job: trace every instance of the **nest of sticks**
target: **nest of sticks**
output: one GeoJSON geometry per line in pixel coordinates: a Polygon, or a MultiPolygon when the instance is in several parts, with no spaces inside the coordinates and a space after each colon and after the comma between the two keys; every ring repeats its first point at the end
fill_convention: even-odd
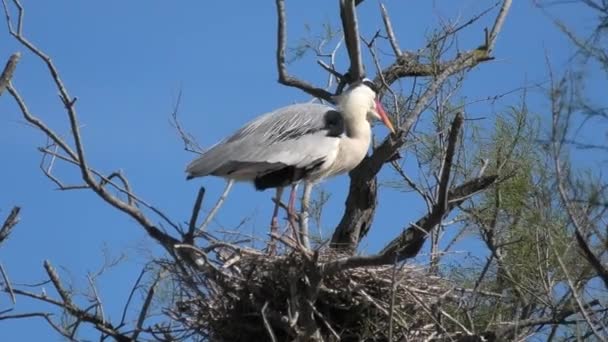
{"type": "Polygon", "coordinates": [[[265,255],[255,250],[240,250],[225,258],[221,265],[199,278],[197,293],[193,293],[190,286],[187,294],[178,301],[171,313],[187,329],[213,341],[286,341],[298,339],[311,324],[325,341],[406,341],[429,340],[433,341],[450,340],[461,335],[457,326],[440,319],[437,309],[439,302],[458,302],[458,291],[454,291],[449,282],[414,266],[395,266],[368,267],[345,270],[311,280],[311,270],[326,262],[343,256],[329,250],[317,254],[313,261],[299,252],[276,256],[265,255]],[[305,315],[313,318],[306,321],[305,315]]]}

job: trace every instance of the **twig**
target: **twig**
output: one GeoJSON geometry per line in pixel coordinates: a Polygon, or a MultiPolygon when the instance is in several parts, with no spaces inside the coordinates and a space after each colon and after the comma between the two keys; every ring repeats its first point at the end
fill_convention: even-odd
{"type": "Polygon", "coordinates": [[[396,260],[394,261],[391,277],[391,293],[390,297],[391,299],[389,309],[389,334],[388,332],[389,339],[387,340],[392,341],[393,339],[393,330],[394,328],[393,319],[395,308],[395,302],[397,282],[396,276],[397,274],[397,266],[398,264],[396,260]]]}
{"type": "Polygon", "coordinates": [[[150,286],[148,290],[140,311],[137,321],[134,333],[133,332],[132,339],[133,341],[137,341],[139,335],[142,331],[143,326],[144,322],[148,316],[148,312],[153,298],[155,294],[156,288],[161,278],[160,270],[153,282],[150,286]]]}
{"type": "MultiPolygon", "coordinates": [[[[97,289],[94,281],[90,274],[87,274],[87,279],[92,290],[95,298],[94,299],[96,303],[94,305],[98,308],[100,313],[98,315],[103,323],[105,323],[105,315],[102,302],[97,289]]],[[[75,333],[76,329],[74,329],[75,333]]]]}
{"type": "Polygon", "coordinates": [[[335,77],[338,81],[339,82],[345,76],[340,73],[333,68],[321,60],[317,60],[317,64],[318,64],[325,70],[335,77]]]}
{"type": "Polygon", "coordinates": [[[568,284],[571,290],[572,295],[580,309],[580,312],[591,329],[596,337],[602,341],[607,341],[606,337],[601,335],[597,328],[593,323],[593,321],[587,312],[587,309],[583,303],[581,299],[577,293],[577,287],[573,282],[570,276],[567,268],[563,262],[559,254],[555,249],[552,236],[549,233],[549,240],[553,248],[554,255],[556,258],[566,278],[568,284]]]}
{"type": "MultiPolygon", "coordinates": [[[[100,178],[100,184],[108,184],[113,186],[118,192],[122,193],[139,204],[149,209],[157,215],[177,231],[179,231],[179,226],[172,221],[169,217],[156,207],[139,197],[130,190],[128,183],[125,177],[123,175],[123,183],[127,188],[120,187],[118,184],[96,170],[94,169],[89,170],[96,176],[100,178]]],[[[75,165],[78,165],[78,161],[66,156],[62,155],[56,151],[52,151],[47,148],[38,148],[42,153],[51,155],[52,156],[75,165]]],[[[69,187],[64,187],[61,189],[73,189],[69,187]]]]}
{"type": "Polygon", "coordinates": [[[6,289],[10,295],[13,306],[14,305],[16,304],[16,298],[10,281],[7,274],[4,269],[1,263],[0,264],[0,275],[2,276],[4,284],[6,289]]]}
{"type": "Polygon", "coordinates": [[[220,209],[228,195],[235,181],[231,179],[227,183],[223,192],[218,200],[205,219],[198,229],[199,234],[204,231],[205,231],[209,223],[213,220],[219,209],[220,209]]]}
{"type": "Polygon", "coordinates": [[[147,271],[147,267],[144,267],[140,273],[133,286],[128,297],[124,307],[123,310],[119,327],[123,325],[124,325],[127,313],[128,308],[135,293],[135,292],[139,287],[140,282],[142,281],[143,277],[147,271]]]}
{"type": "MultiPolygon", "coordinates": [[[[112,173],[105,178],[102,178],[102,181],[100,182],[100,186],[102,186],[106,183],[115,178],[119,179],[122,184],[125,191],[123,192],[127,195],[128,204],[133,206],[136,205],[134,200],[136,200],[136,197],[134,196],[129,183],[128,181],[121,171],[120,170],[112,173]]],[[[170,225],[173,222],[169,221],[170,225]]]]}
{"type": "Polygon", "coordinates": [[[182,126],[178,118],[179,111],[179,107],[181,102],[182,95],[182,91],[180,88],[177,99],[175,103],[173,111],[171,115],[171,123],[177,131],[184,145],[184,150],[198,154],[202,153],[204,150],[196,140],[194,136],[186,131],[182,126]]]}

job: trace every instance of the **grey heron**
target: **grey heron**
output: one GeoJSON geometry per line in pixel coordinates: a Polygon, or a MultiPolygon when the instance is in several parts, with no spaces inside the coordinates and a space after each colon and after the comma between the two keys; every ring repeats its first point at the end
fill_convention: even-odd
{"type": "Polygon", "coordinates": [[[371,128],[370,121],[374,119],[382,121],[393,134],[395,131],[377,96],[377,92],[372,82],[367,79],[353,85],[336,99],[337,107],[316,103],[303,103],[286,106],[255,118],[233,134],[214,145],[187,166],[187,179],[210,175],[222,177],[232,181],[252,181],[257,190],[277,188],[276,198],[271,227],[276,227],[279,205],[283,187],[291,185],[292,189],[287,210],[293,212],[297,182],[305,181],[303,200],[309,196],[312,185],[322,179],[350,171],[358,165],[367,154],[371,140],[371,128]]]}

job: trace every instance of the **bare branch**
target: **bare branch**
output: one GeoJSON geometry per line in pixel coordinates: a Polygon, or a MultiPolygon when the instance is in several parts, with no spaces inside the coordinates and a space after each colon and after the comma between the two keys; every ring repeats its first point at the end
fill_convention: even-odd
{"type": "Polygon", "coordinates": [[[214,218],[226,199],[234,183],[234,180],[229,180],[226,185],[223,192],[220,196],[218,200],[205,219],[201,225],[199,226],[198,231],[200,233],[206,230],[207,227],[214,218]]]}
{"type": "Polygon", "coordinates": [[[205,188],[201,187],[197,195],[193,209],[190,221],[189,222],[189,229],[187,234],[184,239],[186,243],[193,243],[193,240],[196,228],[196,224],[198,220],[198,218],[205,193],[205,188]]]}
{"type": "Polygon", "coordinates": [[[198,154],[202,153],[204,150],[197,141],[195,137],[184,129],[181,124],[178,118],[179,110],[180,102],[181,104],[182,92],[180,88],[174,107],[173,111],[171,114],[171,123],[177,131],[184,145],[184,150],[198,154]]]}
{"type": "Polygon", "coordinates": [[[321,88],[318,88],[306,82],[292,76],[288,74],[286,65],[285,50],[287,42],[286,23],[286,13],[284,0],[276,0],[277,18],[278,22],[277,35],[277,43],[278,43],[276,55],[277,68],[279,76],[278,80],[281,84],[292,87],[298,88],[311,95],[334,104],[333,94],[321,88]]]}
{"type": "Polygon", "coordinates": [[[131,302],[131,301],[143,278],[147,271],[147,267],[144,267],[140,273],[133,286],[128,297],[124,307],[123,310],[119,327],[124,325],[125,320],[127,315],[127,311],[131,302]]]}
{"type": "Polygon", "coordinates": [[[99,183],[93,177],[95,172],[88,166],[85,157],[75,105],[76,98],[70,96],[62,80],[56,67],[49,56],[29,41],[22,35],[23,19],[23,8],[18,0],[13,0],[19,14],[16,32],[10,21],[10,16],[6,4],[6,0],[3,0],[4,7],[9,26],[9,33],[31,52],[37,56],[44,62],[57,89],[66,110],[75,147],[76,152],[56,133],[40,120],[31,114],[24,101],[9,82],[7,89],[17,103],[25,119],[39,129],[73,160],[75,161],[81,172],[81,176],[84,181],[96,194],[113,207],[132,217],[146,230],[149,235],[163,245],[168,251],[172,252],[172,245],[179,241],[154,226],[148,219],[136,206],[122,201],[110,193],[99,183]]]}
{"type": "Polygon", "coordinates": [[[448,210],[448,195],[450,175],[452,167],[452,163],[458,138],[464,119],[461,113],[457,113],[452,123],[448,139],[448,144],[446,149],[444,161],[440,173],[440,178],[437,204],[445,210],[448,210]]]}
{"type": "Polygon", "coordinates": [[[360,45],[359,40],[359,32],[355,6],[355,0],[340,0],[340,15],[343,29],[345,44],[349,55],[350,63],[349,71],[347,73],[344,81],[347,83],[351,83],[362,79],[366,76],[362,62],[360,45]]]}
{"type": "Polygon", "coordinates": [[[402,56],[402,52],[400,48],[396,37],[394,33],[390,19],[388,15],[388,12],[384,4],[380,3],[381,12],[387,35],[388,35],[391,46],[396,57],[402,56]]]}
{"type": "Polygon", "coordinates": [[[153,282],[150,286],[148,290],[145,298],[140,310],[136,325],[135,330],[132,336],[132,341],[137,341],[139,335],[142,331],[143,326],[144,322],[148,316],[148,312],[154,296],[156,291],[156,288],[161,278],[161,274],[159,272],[153,282]]]}
{"type": "Polygon", "coordinates": [[[19,221],[19,217],[18,216],[20,211],[20,207],[14,206],[8,216],[5,220],[0,229],[0,244],[6,240],[8,238],[14,227],[19,221]]]}
{"type": "Polygon", "coordinates": [[[12,304],[15,305],[16,303],[16,299],[14,291],[11,284],[10,280],[1,263],[0,264],[0,274],[2,277],[3,282],[5,286],[6,291],[8,292],[11,298],[12,304]]]}
{"type": "Polygon", "coordinates": [[[449,191],[448,196],[448,207],[444,209],[436,203],[432,211],[413,224],[398,237],[389,242],[379,254],[371,256],[356,256],[343,258],[326,263],[323,267],[326,275],[332,274],[339,271],[353,268],[386,265],[390,265],[396,261],[402,261],[416,256],[422,247],[428,234],[436,225],[440,223],[442,218],[452,210],[473,195],[491,186],[499,178],[495,175],[477,178],[465,183],[449,191]]]}
{"type": "Polygon", "coordinates": [[[12,54],[7,62],[3,71],[0,77],[0,97],[11,80],[17,64],[21,56],[21,52],[17,52],[12,54]]]}
{"type": "MultiPolygon", "coordinates": [[[[490,60],[489,51],[484,46],[461,54],[451,61],[432,65],[423,65],[417,61],[417,57],[403,54],[390,66],[374,79],[374,83],[378,85],[391,85],[400,78],[410,75],[419,76],[435,75],[434,79],[417,101],[414,107],[406,116],[397,133],[388,137],[376,148],[371,156],[365,158],[350,174],[351,181],[344,214],[332,237],[331,246],[335,248],[346,248],[352,251],[356,249],[361,236],[368,232],[375,212],[376,200],[376,182],[375,177],[385,163],[402,147],[409,132],[428,104],[436,94],[438,90],[450,76],[463,70],[471,68],[484,61],[490,60]]],[[[496,30],[495,34],[491,39],[496,39],[501,26],[510,6],[510,0],[505,0],[495,24],[496,30]]]]}
{"type": "Polygon", "coordinates": [[[56,271],[47,259],[44,262],[44,267],[48,275],[56,290],[67,307],[74,307],[74,304],[68,291],[64,288],[56,271]]]}
{"type": "Polygon", "coordinates": [[[491,30],[488,39],[489,40],[486,47],[488,55],[493,51],[496,40],[500,32],[505,21],[511,5],[513,0],[504,0],[502,6],[491,30]]]}

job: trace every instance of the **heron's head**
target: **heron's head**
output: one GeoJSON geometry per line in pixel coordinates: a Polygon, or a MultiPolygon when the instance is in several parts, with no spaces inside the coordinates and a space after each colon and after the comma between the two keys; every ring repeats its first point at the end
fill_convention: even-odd
{"type": "Polygon", "coordinates": [[[363,81],[352,86],[339,98],[339,107],[344,111],[345,115],[352,115],[357,116],[363,114],[367,120],[379,120],[383,122],[392,133],[395,133],[393,126],[378,97],[376,87],[372,81],[368,79],[364,79],[363,81]]]}

